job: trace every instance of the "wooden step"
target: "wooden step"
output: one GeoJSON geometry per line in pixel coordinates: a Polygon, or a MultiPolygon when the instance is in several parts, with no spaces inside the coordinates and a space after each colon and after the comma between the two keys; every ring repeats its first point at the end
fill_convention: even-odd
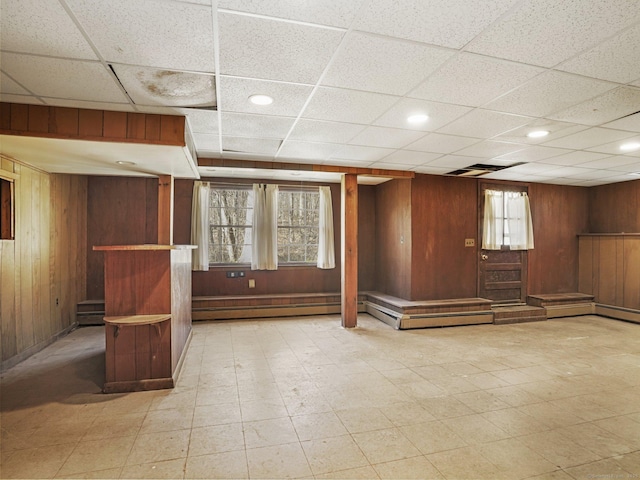
{"type": "Polygon", "coordinates": [[[506,306],[492,307],[494,319],[493,323],[498,325],[542,321],[547,320],[546,312],[545,308],[526,305],[517,305],[515,306],[506,306]]]}

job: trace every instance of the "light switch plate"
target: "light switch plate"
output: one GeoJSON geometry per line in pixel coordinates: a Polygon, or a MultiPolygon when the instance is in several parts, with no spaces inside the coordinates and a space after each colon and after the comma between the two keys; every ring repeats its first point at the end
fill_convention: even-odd
{"type": "Polygon", "coordinates": [[[475,245],[475,239],[471,238],[466,238],[465,241],[465,247],[474,247],[475,245]]]}

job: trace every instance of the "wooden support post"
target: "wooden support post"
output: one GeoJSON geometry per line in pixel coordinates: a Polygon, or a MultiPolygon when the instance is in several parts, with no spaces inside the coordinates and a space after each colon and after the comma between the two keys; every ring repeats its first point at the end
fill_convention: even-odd
{"type": "Polygon", "coordinates": [[[174,201],[174,178],[168,175],[159,176],[158,197],[158,244],[163,245],[173,245],[173,223],[174,201]]]}
{"type": "Polygon", "coordinates": [[[351,328],[357,326],[358,274],[358,186],[356,174],[346,174],[342,176],[341,187],[341,310],[342,327],[351,328]]]}

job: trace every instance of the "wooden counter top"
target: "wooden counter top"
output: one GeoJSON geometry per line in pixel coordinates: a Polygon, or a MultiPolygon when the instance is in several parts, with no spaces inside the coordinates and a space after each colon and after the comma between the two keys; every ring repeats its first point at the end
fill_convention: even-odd
{"type": "Polygon", "coordinates": [[[146,325],[158,323],[171,319],[171,314],[157,314],[155,315],[140,315],[118,316],[114,316],[104,317],[105,323],[121,326],[125,326],[146,325]]]}
{"type": "Polygon", "coordinates": [[[141,245],[124,245],[102,246],[93,246],[93,251],[143,251],[166,250],[174,250],[195,249],[198,247],[195,245],[169,245],[147,244],[141,245]]]}

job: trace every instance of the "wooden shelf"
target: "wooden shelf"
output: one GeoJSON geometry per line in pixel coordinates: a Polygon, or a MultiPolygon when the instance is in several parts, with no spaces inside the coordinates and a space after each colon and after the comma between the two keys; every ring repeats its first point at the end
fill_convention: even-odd
{"type": "Polygon", "coordinates": [[[137,315],[104,317],[105,323],[121,326],[125,326],[148,325],[162,322],[171,319],[171,315],[167,314],[159,314],[157,315],[137,315]]]}

